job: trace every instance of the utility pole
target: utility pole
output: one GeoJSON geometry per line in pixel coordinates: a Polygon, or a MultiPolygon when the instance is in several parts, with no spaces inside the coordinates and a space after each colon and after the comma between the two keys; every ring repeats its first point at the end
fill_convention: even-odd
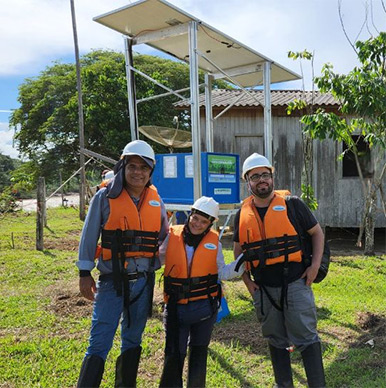
{"type": "Polygon", "coordinates": [[[85,220],[85,188],[86,184],[85,171],[85,156],[82,151],[85,147],[84,146],[84,126],[83,107],[82,98],[81,77],[79,55],[78,41],[77,34],[76,22],[75,13],[74,0],[70,0],[71,10],[74,41],[75,54],[76,68],[77,80],[78,102],[79,132],[80,161],[80,170],[79,209],[79,216],[81,220],[85,220]]]}

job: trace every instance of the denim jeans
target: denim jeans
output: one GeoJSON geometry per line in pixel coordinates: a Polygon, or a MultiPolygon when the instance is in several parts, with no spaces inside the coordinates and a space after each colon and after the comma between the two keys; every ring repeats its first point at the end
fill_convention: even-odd
{"type": "Polygon", "coordinates": [[[130,325],[128,325],[128,318],[127,311],[123,306],[123,296],[117,296],[113,283],[111,279],[101,281],[99,280],[97,284],[97,292],[93,307],[92,322],[89,340],[89,345],[85,355],[97,355],[105,360],[112,346],[114,337],[121,317],[121,354],[128,349],[140,346],[150,307],[150,297],[154,284],[154,280],[149,282],[146,276],[129,282],[130,292],[130,300],[132,300],[141,294],[137,300],[129,306],[130,316],[130,325]]]}
{"type": "MultiPolygon", "coordinates": [[[[204,299],[183,304],[177,304],[177,315],[178,339],[179,353],[186,356],[188,343],[191,346],[207,346],[209,345],[214,324],[217,318],[217,310],[208,299],[204,299]]],[[[165,354],[176,353],[176,347],[175,326],[169,327],[168,324],[168,318],[170,306],[166,305],[164,312],[164,324],[166,332],[166,337],[165,354]]]]}

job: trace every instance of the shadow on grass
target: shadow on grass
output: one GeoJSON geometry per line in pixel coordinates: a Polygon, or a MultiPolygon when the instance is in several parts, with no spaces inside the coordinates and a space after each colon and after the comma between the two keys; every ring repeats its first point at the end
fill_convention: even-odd
{"type": "Polygon", "coordinates": [[[239,381],[239,385],[237,386],[245,388],[253,387],[254,385],[247,380],[246,380],[244,375],[237,371],[237,369],[233,368],[229,363],[221,354],[210,348],[209,349],[209,354],[211,358],[218,362],[223,370],[224,370],[234,378],[238,380],[239,381]]]}
{"type": "Polygon", "coordinates": [[[48,256],[53,258],[56,257],[56,254],[52,253],[50,250],[46,249],[42,251],[45,256],[48,256]]]}
{"type": "MultiPolygon", "coordinates": [[[[317,313],[318,321],[327,320],[334,322],[341,327],[344,327],[351,330],[357,331],[358,327],[354,324],[350,324],[331,318],[331,311],[328,309],[324,307],[317,307],[317,313]]],[[[324,334],[328,335],[333,333],[328,332],[324,334]]]]}
{"type": "Polygon", "coordinates": [[[51,234],[55,235],[57,233],[47,225],[46,227],[45,225],[45,230],[48,230],[51,234]]]}

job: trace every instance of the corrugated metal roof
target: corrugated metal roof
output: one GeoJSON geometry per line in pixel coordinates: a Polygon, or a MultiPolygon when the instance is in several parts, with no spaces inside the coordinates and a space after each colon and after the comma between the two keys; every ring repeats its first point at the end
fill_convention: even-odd
{"type": "MultiPolygon", "coordinates": [[[[236,99],[238,101],[233,105],[236,107],[245,107],[264,106],[264,96],[262,90],[249,90],[249,94],[245,93],[241,90],[214,89],[212,92],[212,107],[226,107],[233,103],[236,99]]],[[[296,99],[304,99],[310,103],[312,96],[312,91],[288,90],[271,90],[271,103],[272,107],[285,107],[292,101],[296,99]]],[[[337,106],[338,102],[331,94],[314,91],[314,105],[321,106],[337,106]]],[[[185,107],[189,107],[189,101],[184,101],[176,102],[175,106],[183,108],[185,107]]],[[[205,95],[200,93],[199,100],[200,107],[205,105],[205,95]]]]}

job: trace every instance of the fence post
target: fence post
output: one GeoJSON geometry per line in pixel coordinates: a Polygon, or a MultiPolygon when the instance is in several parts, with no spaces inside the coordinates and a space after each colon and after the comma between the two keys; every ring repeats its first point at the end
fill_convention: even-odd
{"type": "Polygon", "coordinates": [[[44,177],[39,177],[38,181],[37,190],[37,209],[36,232],[36,249],[40,251],[44,250],[43,236],[44,226],[46,222],[46,204],[45,191],[46,193],[45,186],[45,181],[44,177]]]}
{"type": "Polygon", "coordinates": [[[62,184],[62,172],[60,169],[59,174],[59,182],[61,198],[62,208],[64,205],[64,192],[62,184]]]}

